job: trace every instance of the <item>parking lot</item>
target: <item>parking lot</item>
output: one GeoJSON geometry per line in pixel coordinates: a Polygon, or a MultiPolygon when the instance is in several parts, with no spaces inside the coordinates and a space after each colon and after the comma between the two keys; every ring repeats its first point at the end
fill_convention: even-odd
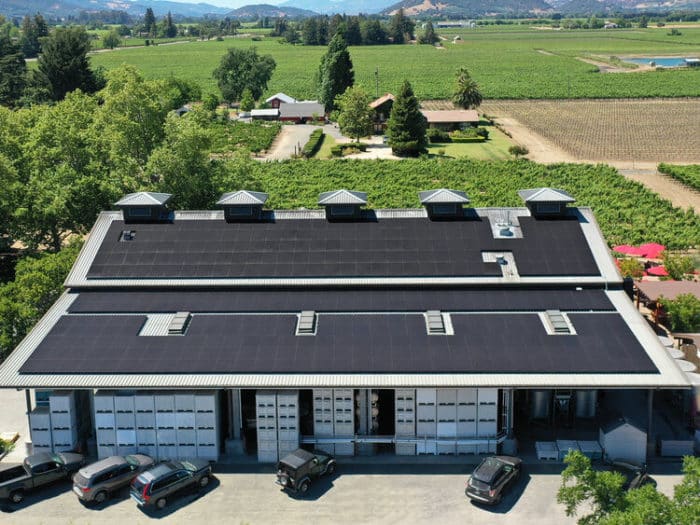
{"type": "MultiPolygon", "coordinates": [[[[0,520],[3,524],[77,523],[84,524],[134,524],[161,520],[167,523],[209,524],[226,523],[247,525],[277,523],[288,525],[307,523],[359,524],[364,523],[399,524],[453,524],[572,524],[576,521],[565,516],[562,506],[556,504],[556,492],[560,484],[560,464],[541,464],[527,467],[517,484],[497,507],[481,507],[469,502],[464,495],[465,480],[473,467],[456,459],[452,462],[441,464],[340,464],[339,471],[331,478],[323,478],[315,483],[304,498],[296,498],[280,490],[274,483],[275,476],[270,465],[222,466],[227,472],[216,472],[216,478],[203,493],[187,493],[161,511],[145,512],[137,508],[125,490],[101,506],[84,507],[71,492],[68,482],[29,495],[21,505],[2,504],[0,520]]],[[[654,475],[664,493],[671,494],[673,486],[681,477],[674,474],[654,475]]],[[[675,465],[666,470],[677,470],[675,465]]]]}

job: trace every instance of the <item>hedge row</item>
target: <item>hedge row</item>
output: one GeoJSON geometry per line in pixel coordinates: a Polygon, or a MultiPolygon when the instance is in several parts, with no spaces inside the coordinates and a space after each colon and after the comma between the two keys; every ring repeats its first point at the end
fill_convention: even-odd
{"type": "Polygon", "coordinates": [[[321,146],[324,138],[323,130],[319,128],[312,132],[308,141],[304,146],[301,152],[302,156],[308,158],[312,157],[317,153],[321,146]]]}
{"type": "Polygon", "coordinates": [[[344,143],[336,145],[331,148],[331,152],[332,156],[337,157],[342,157],[346,152],[346,150],[358,150],[362,152],[367,151],[367,144],[356,142],[350,143],[344,143]]]}

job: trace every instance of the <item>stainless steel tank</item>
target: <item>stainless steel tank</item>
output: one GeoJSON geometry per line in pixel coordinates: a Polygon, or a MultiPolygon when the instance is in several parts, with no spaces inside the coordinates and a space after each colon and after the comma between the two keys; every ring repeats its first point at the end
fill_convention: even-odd
{"type": "Polygon", "coordinates": [[[576,402],[576,406],[575,413],[577,418],[593,418],[596,416],[597,390],[576,390],[575,396],[576,402]]]}
{"type": "Polygon", "coordinates": [[[552,400],[552,390],[535,390],[531,392],[531,406],[530,415],[532,419],[547,419],[550,415],[552,400]]]}

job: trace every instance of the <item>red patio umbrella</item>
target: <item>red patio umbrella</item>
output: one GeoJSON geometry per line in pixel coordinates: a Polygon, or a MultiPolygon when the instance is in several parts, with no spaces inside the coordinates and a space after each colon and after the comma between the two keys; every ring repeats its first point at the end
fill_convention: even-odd
{"type": "Polygon", "coordinates": [[[648,275],[659,276],[667,276],[669,275],[667,271],[664,267],[665,266],[653,266],[646,270],[646,271],[648,275]]]}
{"type": "Polygon", "coordinates": [[[619,245],[614,247],[613,246],[613,251],[627,255],[636,256],[644,256],[645,251],[639,248],[629,245],[619,245]]]}
{"type": "Polygon", "coordinates": [[[666,251],[666,246],[656,243],[647,243],[639,246],[639,249],[644,251],[643,257],[656,259],[660,258],[662,252],[666,251]]]}

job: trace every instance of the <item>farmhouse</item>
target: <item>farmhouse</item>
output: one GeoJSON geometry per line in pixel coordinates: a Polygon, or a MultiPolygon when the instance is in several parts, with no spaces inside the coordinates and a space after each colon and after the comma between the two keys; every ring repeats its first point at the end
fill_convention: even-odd
{"type": "Polygon", "coordinates": [[[323,105],[315,101],[303,101],[305,102],[287,103],[282,103],[279,107],[279,120],[291,122],[302,123],[321,118],[321,119],[325,118],[325,109],[323,105]]]}
{"type": "Polygon", "coordinates": [[[370,107],[373,111],[374,130],[378,134],[383,134],[386,128],[386,123],[389,118],[395,97],[392,93],[388,93],[378,98],[370,103],[370,107]]]}
{"type": "Polygon", "coordinates": [[[297,100],[285,94],[280,92],[266,99],[265,102],[270,105],[271,108],[279,108],[281,104],[289,104],[297,102],[297,100]]]}
{"type": "Polygon", "coordinates": [[[688,388],[688,381],[632,304],[590,208],[572,206],[567,192],[544,189],[521,191],[525,207],[474,209],[463,191],[435,189],[419,193],[420,209],[367,209],[365,192],[341,190],[321,193],[318,210],[268,210],[265,193],[249,191],[228,192],[217,202],[222,211],[173,211],[167,194],[132,193],[117,203],[118,211],[101,212],[65,283],[66,291],[0,367],[0,388],[37,389],[36,400],[27,395],[34,450],[65,450],[88,438],[95,439],[98,456],[143,452],[158,458],[255,454],[260,462],[273,462],[302,443],[319,446],[339,455],[387,453],[400,455],[492,453],[527,431],[537,419],[545,432],[553,432],[553,421],[583,421],[598,418],[598,391],[608,388],[607,401],[618,388],[652,398],[656,390],[688,388]]]}
{"type": "Polygon", "coordinates": [[[447,130],[451,130],[458,129],[470,126],[476,126],[479,122],[479,117],[477,111],[473,110],[421,110],[422,114],[426,117],[429,127],[447,130]]]}

